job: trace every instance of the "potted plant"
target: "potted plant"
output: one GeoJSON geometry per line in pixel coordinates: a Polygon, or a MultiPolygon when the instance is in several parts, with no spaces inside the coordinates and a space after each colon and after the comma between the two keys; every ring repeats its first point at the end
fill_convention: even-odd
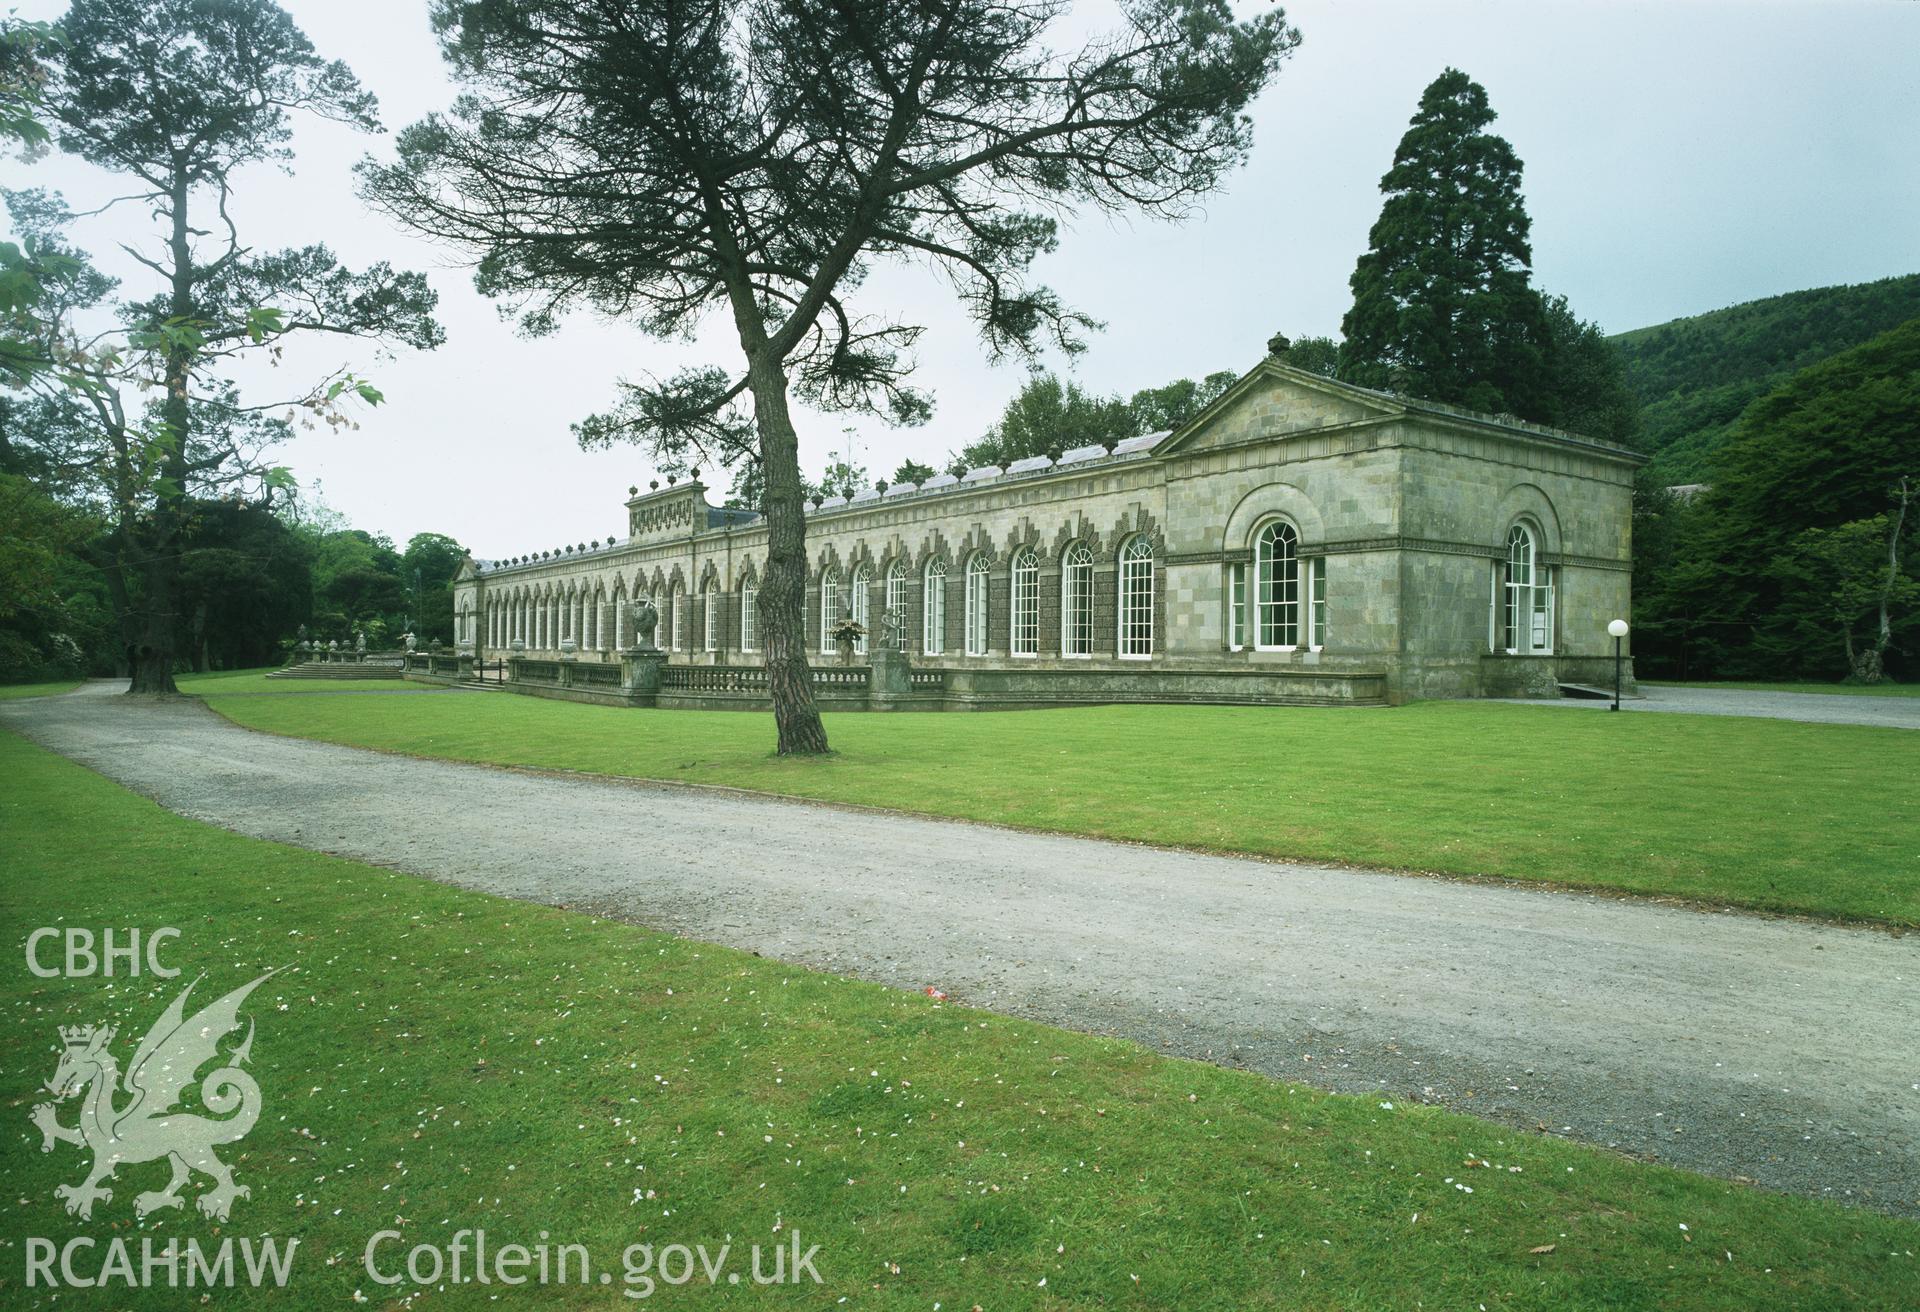
{"type": "Polygon", "coordinates": [[[847,619],[840,622],[829,632],[836,644],[842,665],[849,665],[853,663],[854,650],[856,641],[866,637],[867,631],[863,625],[851,619],[847,619]]]}

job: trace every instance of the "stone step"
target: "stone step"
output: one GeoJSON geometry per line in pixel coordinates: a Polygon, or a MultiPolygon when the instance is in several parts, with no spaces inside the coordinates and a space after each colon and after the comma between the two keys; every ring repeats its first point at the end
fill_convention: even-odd
{"type": "Polygon", "coordinates": [[[266,677],[271,679],[336,680],[344,681],[400,678],[402,671],[394,666],[322,662],[308,662],[270,673],[266,677]]]}

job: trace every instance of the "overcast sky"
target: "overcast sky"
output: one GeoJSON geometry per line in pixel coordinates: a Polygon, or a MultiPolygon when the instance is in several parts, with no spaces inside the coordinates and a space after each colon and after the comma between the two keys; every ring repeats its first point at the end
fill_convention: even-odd
{"type": "MultiPolygon", "coordinates": [[[[1184,226],[1083,216],[1040,272],[1071,303],[1109,325],[1075,367],[1083,386],[1116,393],[1257,362],[1270,333],[1335,334],[1348,301],[1347,281],[1379,208],[1378,182],[1424,86],[1450,64],[1486,85],[1502,132],[1523,158],[1537,282],[1611,333],[1781,292],[1920,271],[1920,4],[1904,2],[1573,3],[1304,0],[1287,8],[1305,41],[1257,105],[1252,163],[1184,226]]],[[[642,449],[582,454],[567,425],[611,401],[614,379],[707,359],[734,365],[738,349],[719,323],[696,346],[656,344],[627,329],[581,317],[541,342],[521,341],[474,290],[455,253],[423,243],[366,210],[352,193],[351,163],[391,144],[320,123],[299,125],[295,174],[256,171],[239,190],[236,216],[244,239],[260,249],[325,241],[353,267],[381,259],[430,273],[449,340],[438,352],[377,360],[329,340],[288,354],[289,380],[348,362],[375,378],[389,403],[361,416],[360,431],[304,433],[283,450],[284,463],[355,523],[402,541],[423,529],[451,534],[480,556],[503,556],[623,532],[625,488],[652,475],[642,449]]],[[[991,368],[942,285],[906,267],[875,277],[859,296],[862,308],[928,324],[917,382],[936,393],[936,417],[919,430],[859,425],[857,458],[879,477],[908,455],[934,462],[990,425],[1023,378],[1018,366],[991,368]]],[[[421,4],[406,0],[283,0],[323,54],[344,59],[377,96],[390,131],[445,105],[451,95],[421,4]]],[[[57,155],[29,168],[7,160],[5,184],[55,186],[81,211],[116,195],[111,179],[57,155]]],[[[146,292],[140,269],[113,248],[143,236],[143,218],[122,208],[82,225],[74,235],[133,291],[146,292]]],[[[801,414],[802,462],[813,473],[843,444],[844,417],[801,414]]],[[[54,17],[64,4],[21,3],[23,17],[54,17]]]]}

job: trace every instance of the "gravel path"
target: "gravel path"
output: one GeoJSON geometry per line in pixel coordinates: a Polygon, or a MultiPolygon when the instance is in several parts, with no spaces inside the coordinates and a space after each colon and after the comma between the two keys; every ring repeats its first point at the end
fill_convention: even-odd
{"type": "Polygon", "coordinates": [[[1920,1215],[1920,937],[1567,894],[1198,855],[704,791],[422,761],[242,731],[191,702],[157,704],[110,696],[107,685],[60,698],[0,703],[0,721],[181,813],[255,836],[359,858],[496,894],[602,912],[814,967],[912,988],[935,984],[968,1003],[1350,1092],[1432,1102],[1770,1186],[1920,1215]]]}
{"type": "MultiPolygon", "coordinates": [[[[1622,700],[1623,712],[1659,712],[1771,718],[1810,722],[1920,729],[1920,698],[1785,692],[1738,689],[1689,688],[1640,685],[1640,696],[1622,700]]],[[[1607,710],[1610,701],[1562,698],[1556,699],[1501,699],[1539,706],[1552,706],[1591,711],[1607,710]]]]}

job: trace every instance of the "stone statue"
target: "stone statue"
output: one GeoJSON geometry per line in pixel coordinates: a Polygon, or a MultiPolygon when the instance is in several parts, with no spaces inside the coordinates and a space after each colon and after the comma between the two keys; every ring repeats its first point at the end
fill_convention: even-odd
{"type": "Polygon", "coordinates": [[[355,634],[354,650],[359,653],[363,653],[367,650],[366,643],[366,636],[364,630],[357,630],[355,634]]]}
{"type": "Polygon", "coordinates": [[[650,597],[642,597],[634,611],[634,619],[636,638],[636,647],[641,650],[655,650],[654,634],[658,624],[658,611],[650,597]]]}
{"type": "Polygon", "coordinates": [[[888,650],[900,650],[902,646],[902,634],[903,620],[898,606],[889,606],[884,609],[881,619],[882,645],[888,650]]]}

